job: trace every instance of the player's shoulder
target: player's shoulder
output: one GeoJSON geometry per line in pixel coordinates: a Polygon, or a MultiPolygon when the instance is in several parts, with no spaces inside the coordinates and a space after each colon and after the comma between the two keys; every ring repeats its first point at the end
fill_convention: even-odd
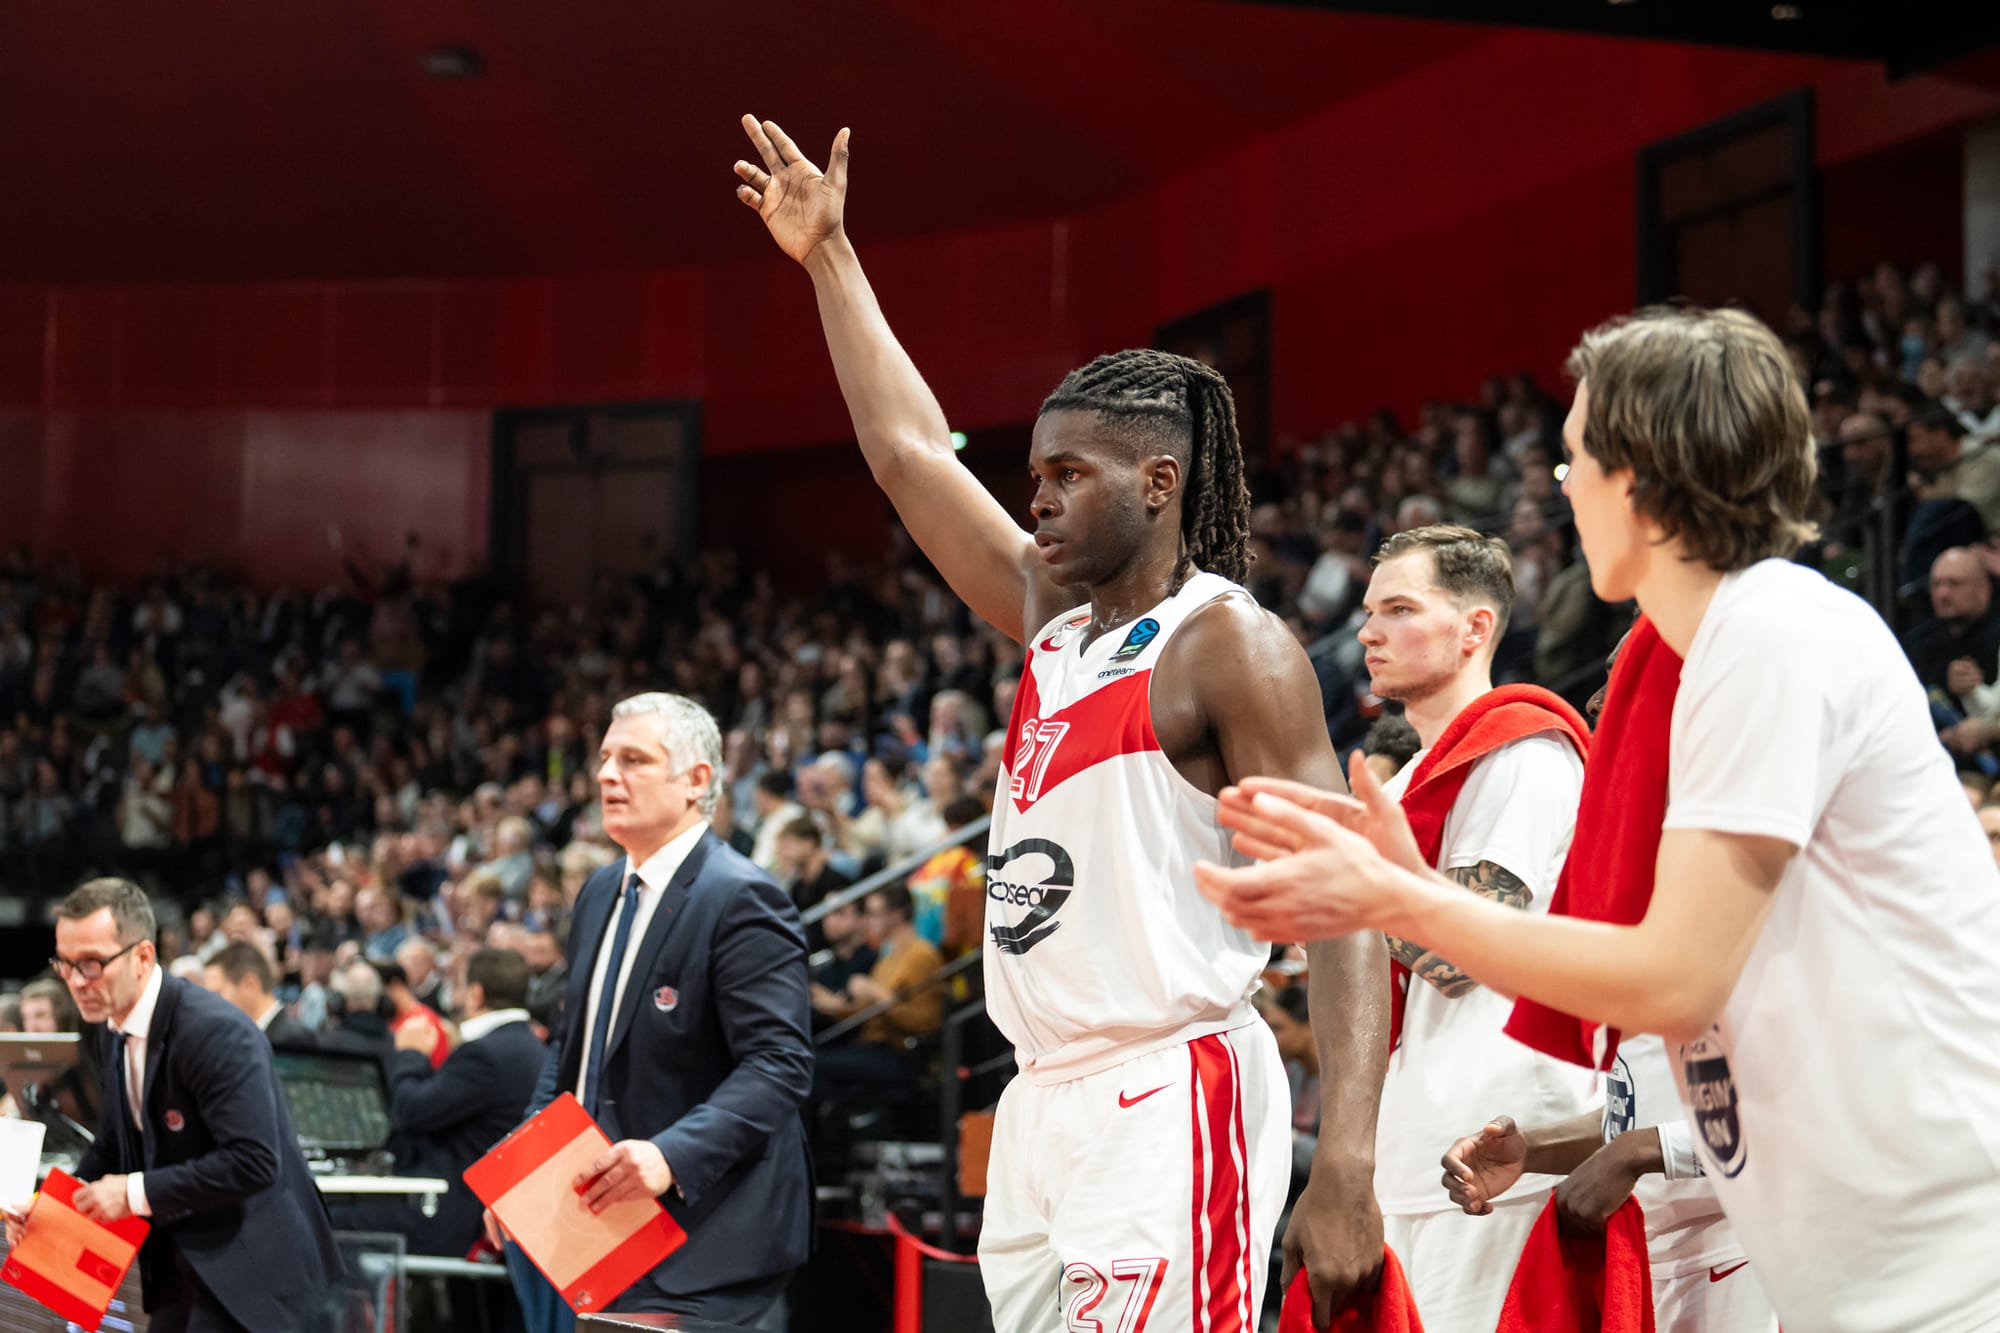
{"type": "Polygon", "coordinates": [[[1816,570],[1780,559],[1768,559],[1727,576],[1711,601],[1689,651],[1684,686],[1715,681],[1742,672],[1793,672],[1798,679],[1814,679],[1832,686],[1842,677],[1868,674],[1884,666],[1900,667],[1904,652],[1880,615],[1856,594],[1831,582],[1816,570]]]}
{"type": "Polygon", "coordinates": [[[1262,661],[1305,660],[1303,649],[1285,621],[1259,604],[1247,590],[1234,584],[1220,584],[1214,595],[1188,612],[1179,632],[1179,642],[1170,646],[1197,653],[1240,656],[1247,667],[1262,661]]]}
{"type": "Polygon", "coordinates": [[[1497,798],[1508,800],[1523,799],[1539,803],[1556,799],[1570,791],[1580,792],[1585,767],[1574,746],[1553,729],[1514,740],[1477,760],[1468,779],[1468,785],[1489,791],[1497,798]]]}

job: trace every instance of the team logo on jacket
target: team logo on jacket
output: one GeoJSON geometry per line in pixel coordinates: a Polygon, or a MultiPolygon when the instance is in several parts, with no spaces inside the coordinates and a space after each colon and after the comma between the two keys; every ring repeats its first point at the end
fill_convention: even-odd
{"type": "Polygon", "coordinates": [[[165,1112],[164,1123],[168,1131],[178,1133],[184,1129],[185,1123],[183,1115],[178,1110],[170,1109],[165,1112]]]}
{"type": "Polygon", "coordinates": [[[1076,871],[1071,856],[1061,845],[1046,839],[1030,837],[988,857],[987,893],[991,903],[999,904],[998,913],[1003,919],[994,922],[996,908],[989,908],[990,933],[995,946],[1001,953],[1022,955],[1055,932],[1062,923],[1055,917],[1073,891],[1076,871]],[[1010,909],[1025,909],[1008,924],[1005,919],[1010,909]]]}
{"type": "Polygon", "coordinates": [[[678,990],[672,986],[661,986],[654,991],[653,1000],[657,1010],[663,1013],[674,1011],[678,1003],[678,990]]]}
{"type": "Polygon", "coordinates": [[[1111,656],[1110,661],[1121,661],[1140,655],[1160,633],[1161,625],[1155,618],[1147,617],[1134,624],[1123,643],[1111,656]]]}
{"type": "Polygon", "coordinates": [[[1735,1178],[1742,1171],[1748,1158],[1739,1115],[1739,1104],[1728,1060],[1719,1040],[1712,1034],[1681,1046],[1684,1082],[1695,1128],[1708,1155],[1724,1175],[1735,1178]]]}

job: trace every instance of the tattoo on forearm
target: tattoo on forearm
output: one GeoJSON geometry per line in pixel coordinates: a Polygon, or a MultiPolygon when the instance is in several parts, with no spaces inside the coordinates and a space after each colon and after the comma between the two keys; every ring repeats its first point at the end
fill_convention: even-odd
{"type": "MultiPolygon", "coordinates": [[[[1414,976],[1428,983],[1448,998],[1459,998],[1477,988],[1477,983],[1440,955],[1414,942],[1390,936],[1386,943],[1391,956],[1406,966],[1414,976]]],[[[1457,868],[1444,872],[1452,879],[1475,893],[1509,907],[1524,909],[1533,902],[1533,892],[1520,878],[1496,862],[1482,861],[1473,866],[1457,868]]]]}

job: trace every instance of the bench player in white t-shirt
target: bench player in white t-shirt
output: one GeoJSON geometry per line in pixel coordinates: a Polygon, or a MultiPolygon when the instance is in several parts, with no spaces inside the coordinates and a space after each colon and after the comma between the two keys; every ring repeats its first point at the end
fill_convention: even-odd
{"type": "Polygon", "coordinates": [[[1636,927],[1505,912],[1440,883],[1410,855],[1401,812],[1360,769],[1353,803],[1330,795],[1311,810],[1263,795],[1224,808],[1296,850],[1252,868],[1200,867],[1197,878],[1236,923],[1277,936],[1377,929],[1426,941],[1488,985],[1626,1032],[1657,1032],[1668,1040],[1704,1169],[1785,1327],[1834,1333],[1965,1333],[2000,1328],[2000,898],[2000,875],[1932,727],[1924,692],[1884,622],[1862,601],[1785,558],[1808,536],[1816,463],[1806,399],[1776,336],[1742,312],[1654,311],[1592,331],[1570,358],[1578,395],[1565,428],[1568,494],[1598,596],[1636,601],[1685,664],[1671,719],[1669,796],[1649,907],[1636,927]]]}
{"type": "Polygon", "coordinates": [[[1706,1177],[1678,1091],[1679,1080],[1660,1037],[1639,1034],[1623,1038],[1606,1078],[1604,1105],[1573,1120],[1521,1127],[1509,1116],[1498,1116],[1477,1134],[1455,1143],[1443,1160],[1448,1196],[1470,1216],[1483,1216],[1508,1206],[1500,1197],[1512,1189],[1541,1209],[1545,1186],[1529,1171],[1563,1175],[1555,1191],[1562,1226],[1597,1232],[1627,1198],[1636,1198],[1644,1214],[1656,1333],[1777,1333],[1771,1303],[1706,1177]]]}
{"type": "MultiPolygon", "coordinates": [[[[918,544],[972,609],[1028,649],[995,800],[986,915],[985,977],[990,1015],[1016,1048],[1021,1070],[999,1105],[979,1255],[996,1327],[1017,1333],[1083,1328],[1237,1330],[1255,1328],[1272,1234],[1290,1179],[1289,1093],[1272,1037],[1250,1005],[1269,947],[1225,922],[1192,886],[1194,860],[1231,858],[1215,795],[1233,778],[1273,770],[1322,784],[1339,782],[1313,670],[1295,639],[1236,584],[1247,562],[1248,495],[1227,384],[1210,368],[1156,351],[1120,352],[1070,374],[1041,409],[1030,454],[1035,534],[1026,534],[955,456],[943,413],[883,319],[842,227],[848,156],[844,130],[822,175],[774,124],[744,119],[764,166],[737,163],[740,199],[758,210],[777,243],[812,274],[829,349],[867,462],[918,544]]],[[[1325,1300],[1339,1299],[1380,1268],[1383,1240],[1372,1193],[1373,1136],[1384,1041],[1383,953],[1379,938],[1310,946],[1314,1008],[1349,1016],[1319,1032],[1323,1110],[1316,1203],[1295,1208],[1292,1230],[1325,1300]]]]}
{"type": "MultiPolygon", "coordinates": [[[[1389,1058],[1377,1129],[1376,1188],[1387,1240],[1403,1264],[1417,1308],[1431,1333],[1489,1333],[1497,1322],[1516,1262],[1543,1202],[1525,1193],[1496,1205],[1491,1216],[1469,1218],[1438,1191],[1438,1144],[1501,1107],[1532,1106],[1551,1118],[1572,1117],[1598,1101],[1595,1075],[1514,1042],[1502,1031],[1512,1001],[1475,983],[1448,959],[1411,940],[1390,939],[1389,952],[1411,970],[1399,1045],[1389,1058]]],[[[1493,689],[1490,663],[1513,606],[1511,563],[1505,543],[1462,528],[1438,526],[1399,533],[1381,547],[1363,604],[1366,615],[1360,634],[1374,694],[1401,702],[1424,747],[1384,788],[1396,800],[1454,719],[1493,689]]],[[[1515,739],[1475,761],[1445,820],[1436,869],[1472,892],[1526,912],[1546,913],[1571,841],[1585,766],[1573,745],[1556,733],[1515,739]]]]}

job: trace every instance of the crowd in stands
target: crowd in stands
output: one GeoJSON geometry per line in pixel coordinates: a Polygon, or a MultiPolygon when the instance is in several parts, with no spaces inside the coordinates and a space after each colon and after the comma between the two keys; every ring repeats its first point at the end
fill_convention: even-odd
{"type": "MultiPolygon", "coordinates": [[[[315,594],[252,588],[208,567],[163,565],[136,590],[89,583],[74,559],[15,548],[0,558],[0,884],[10,896],[56,896],[90,873],[126,873],[183,911],[163,920],[162,955],[194,975],[224,957],[241,983],[243,944],[269,960],[272,994],[305,1029],[381,1043],[417,1022],[441,1061],[462,1008],[466,960],[483,947],[519,952],[531,972],[525,1007],[546,1030],[561,996],[568,909],[586,878],[615,854],[601,831],[592,773],[613,702],[662,687],[700,699],[723,723],[727,765],[714,828],[787,884],[805,909],[887,865],[918,864],[913,874],[814,925],[815,1007],[827,1027],[896,992],[913,974],[978,947],[983,890],[981,849],[951,844],[992,802],[1021,650],[976,622],[906,544],[874,570],[836,570],[812,597],[781,598],[769,573],[724,550],[601,585],[583,605],[528,611],[486,579],[425,580],[415,536],[400,563],[315,594]]],[[[1858,586],[1869,554],[1891,540],[1907,640],[1948,742],[1974,776],[2000,774],[2000,618],[1991,595],[2000,546],[2000,276],[1954,296],[1937,266],[1882,265],[1793,316],[1786,341],[1811,392],[1824,461],[1822,566],[1858,586]]],[[[1374,550],[1391,533],[1445,520],[1505,534],[1519,591],[1495,679],[1538,679],[1582,703],[1631,614],[1593,598],[1560,492],[1562,401],[1525,372],[1487,379],[1470,402],[1426,402],[1411,423],[1384,411],[1305,441],[1279,441],[1283,465],[1253,477],[1253,591],[1309,648],[1337,744],[1366,746],[1392,773],[1414,740],[1379,720],[1352,633],[1374,550]]],[[[935,996],[864,1025],[827,1079],[849,1091],[894,1074],[884,1054],[939,1023],[935,996]]]]}

